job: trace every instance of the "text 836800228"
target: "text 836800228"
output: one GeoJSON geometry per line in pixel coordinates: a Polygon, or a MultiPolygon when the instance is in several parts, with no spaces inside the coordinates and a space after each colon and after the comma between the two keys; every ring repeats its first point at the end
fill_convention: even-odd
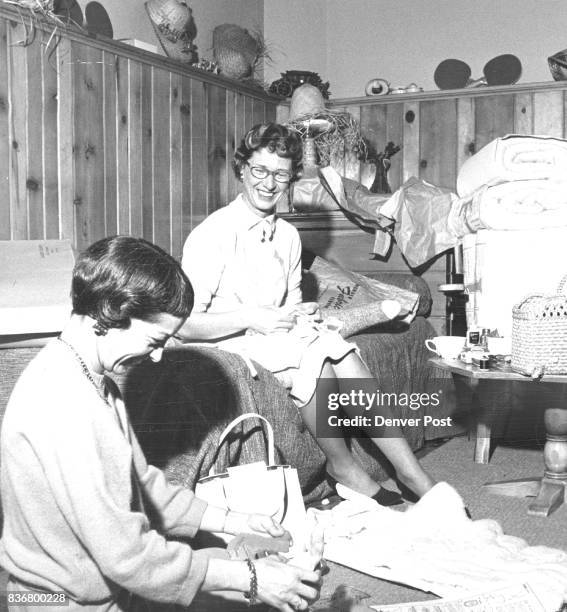
{"type": "Polygon", "coordinates": [[[53,592],[46,591],[42,592],[38,591],[24,591],[10,590],[5,593],[6,601],[10,610],[10,606],[25,606],[56,606],[60,607],[69,605],[69,600],[67,594],[59,591],[53,592]]]}

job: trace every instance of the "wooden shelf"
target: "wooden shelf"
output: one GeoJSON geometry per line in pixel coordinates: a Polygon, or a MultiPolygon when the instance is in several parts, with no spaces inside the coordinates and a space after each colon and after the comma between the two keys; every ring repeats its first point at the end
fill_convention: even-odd
{"type": "MultiPolygon", "coordinates": [[[[275,104],[282,102],[283,98],[268,93],[261,88],[233,79],[202,70],[166,56],[141,49],[103,36],[98,37],[81,30],[78,26],[70,27],[56,23],[52,20],[33,12],[32,23],[33,27],[56,36],[62,36],[71,41],[103,51],[115,53],[125,58],[166,70],[173,73],[243,93],[249,96],[275,104]]],[[[4,4],[0,4],[0,18],[19,23],[26,22],[26,26],[29,26],[28,17],[32,12],[23,8],[17,8],[4,4]]],[[[143,6],[140,2],[140,10],[143,11],[143,6]]]]}

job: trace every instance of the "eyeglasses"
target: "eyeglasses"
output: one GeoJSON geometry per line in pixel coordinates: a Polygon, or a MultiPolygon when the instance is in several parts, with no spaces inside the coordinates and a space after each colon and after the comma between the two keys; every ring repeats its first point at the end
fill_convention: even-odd
{"type": "Polygon", "coordinates": [[[279,170],[271,171],[266,168],[262,166],[254,166],[247,164],[253,177],[261,180],[266,179],[269,175],[273,176],[275,181],[279,183],[290,183],[292,176],[290,172],[283,170],[279,170]]]}

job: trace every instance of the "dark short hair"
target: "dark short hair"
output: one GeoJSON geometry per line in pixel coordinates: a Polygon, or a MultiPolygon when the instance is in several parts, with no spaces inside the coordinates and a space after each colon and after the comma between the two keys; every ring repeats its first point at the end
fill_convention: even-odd
{"type": "Polygon", "coordinates": [[[79,255],[73,270],[72,289],[73,313],[90,316],[105,328],[129,328],[131,317],[150,321],[162,312],[184,319],[188,317],[193,307],[194,295],[191,284],[178,262],[161,248],[141,238],[120,235],[105,238],[94,243],[79,255]]]}
{"type": "Polygon", "coordinates": [[[254,152],[265,148],[283,158],[292,160],[292,180],[299,178],[302,170],[302,143],[300,135],[296,132],[283,125],[274,123],[256,125],[246,133],[239,146],[235,151],[232,166],[237,179],[241,180],[244,167],[254,152]]]}

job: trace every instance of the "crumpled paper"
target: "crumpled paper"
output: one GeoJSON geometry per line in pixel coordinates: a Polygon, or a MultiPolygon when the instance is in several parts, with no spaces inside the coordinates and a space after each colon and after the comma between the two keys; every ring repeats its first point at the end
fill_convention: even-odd
{"type": "Polygon", "coordinates": [[[417,268],[441,253],[455,246],[459,241],[449,224],[449,215],[453,203],[458,197],[449,190],[435,186],[415,177],[410,177],[393,195],[373,194],[361,184],[342,177],[331,168],[327,167],[320,170],[321,182],[344,212],[363,227],[377,230],[374,253],[384,256],[388,252],[393,237],[410,267],[417,268]]]}
{"type": "Polygon", "coordinates": [[[395,221],[394,236],[397,244],[408,263],[412,267],[418,267],[443,252],[459,244],[459,239],[453,232],[448,223],[450,211],[458,196],[447,189],[435,186],[415,177],[410,177],[391,197],[388,202],[383,205],[379,212],[395,221]]]}

